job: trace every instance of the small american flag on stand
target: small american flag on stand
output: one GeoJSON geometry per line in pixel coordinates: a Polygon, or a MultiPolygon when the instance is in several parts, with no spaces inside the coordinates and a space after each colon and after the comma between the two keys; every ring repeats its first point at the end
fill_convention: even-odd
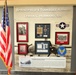
{"type": "Polygon", "coordinates": [[[8,10],[7,4],[7,0],[5,0],[5,4],[3,8],[3,12],[2,19],[0,27],[0,56],[8,70],[8,75],[10,75],[10,71],[12,67],[12,50],[11,37],[10,28],[9,23],[8,10]]]}

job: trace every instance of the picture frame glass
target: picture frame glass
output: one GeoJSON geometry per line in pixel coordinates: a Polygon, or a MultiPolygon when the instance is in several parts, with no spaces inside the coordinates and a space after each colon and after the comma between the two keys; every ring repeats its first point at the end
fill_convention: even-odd
{"type": "Polygon", "coordinates": [[[35,24],[35,38],[50,38],[50,24],[35,24]]]}
{"type": "Polygon", "coordinates": [[[18,54],[27,54],[28,52],[27,44],[18,44],[18,54]]]}
{"type": "Polygon", "coordinates": [[[17,22],[17,42],[28,42],[28,23],[26,22],[22,23],[24,22],[17,22]]]}
{"type": "Polygon", "coordinates": [[[38,54],[49,54],[50,50],[50,41],[35,41],[35,53],[38,54]]]}
{"type": "Polygon", "coordinates": [[[68,32],[56,32],[55,35],[55,44],[59,44],[68,45],[69,44],[69,40],[70,36],[69,38],[70,33],[68,32]]]}

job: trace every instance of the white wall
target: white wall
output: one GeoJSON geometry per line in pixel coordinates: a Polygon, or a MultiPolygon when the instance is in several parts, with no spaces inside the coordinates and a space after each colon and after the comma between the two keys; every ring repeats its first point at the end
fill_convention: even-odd
{"type": "Polygon", "coordinates": [[[72,46],[71,42],[72,44],[72,27],[73,13],[73,7],[71,6],[15,6],[14,9],[14,33],[15,31],[14,36],[14,45],[17,45],[18,43],[16,39],[17,38],[16,35],[17,37],[16,30],[16,22],[28,22],[29,36],[28,35],[29,41],[26,43],[31,44],[31,43],[34,44],[35,40],[45,40],[43,39],[35,39],[35,23],[50,23],[51,24],[50,29],[50,39],[47,40],[49,40],[53,43],[51,44],[55,44],[55,32],[67,32],[65,31],[70,32],[70,41],[69,46],[72,46]],[[69,24],[69,27],[65,28],[67,29],[62,30],[57,27],[56,28],[56,24],[59,24],[61,22],[66,22],[64,23],[69,24]]]}

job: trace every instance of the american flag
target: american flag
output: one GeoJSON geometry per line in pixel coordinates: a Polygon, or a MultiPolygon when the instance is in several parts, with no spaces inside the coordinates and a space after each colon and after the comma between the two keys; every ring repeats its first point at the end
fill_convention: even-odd
{"type": "Polygon", "coordinates": [[[7,0],[5,0],[5,4],[3,8],[3,12],[1,24],[0,29],[0,56],[8,69],[8,75],[10,75],[10,71],[12,67],[12,50],[11,37],[10,29],[9,22],[8,9],[7,4],[7,0]]]}

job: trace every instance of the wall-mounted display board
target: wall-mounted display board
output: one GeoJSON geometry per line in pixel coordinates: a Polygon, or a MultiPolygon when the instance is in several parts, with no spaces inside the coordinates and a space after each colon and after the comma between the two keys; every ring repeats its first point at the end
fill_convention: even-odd
{"type": "MultiPolygon", "coordinates": [[[[24,41],[17,41],[17,37],[18,37],[16,33],[15,33],[14,34],[14,42],[15,48],[14,46],[15,56],[15,70],[33,72],[70,72],[71,70],[71,59],[72,43],[72,29],[73,11],[73,7],[71,6],[51,6],[47,5],[49,6],[15,6],[14,9],[14,32],[18,31],[16,30],[17,28],[16,23],[19,22],[28,22],[29,26],[28,27],[28,37],[29,41],[28,42],[24,41]],[[23,52],[23,54],[18,54],[18,51],[20,51],[20,46],[18,47],[17,48],[18,44],[22,45],[27,44],[27,53],[23,52]],[[66,25],[68,24],[69,26],[63,29],[62,29],[58,27],[59,25],[63,28],[66,23],[66,25]]],[[[20,26],[22,27],[21,23],[20,26]]],[[[25,23],[24,27],[26,25],[25,23]]]]}

